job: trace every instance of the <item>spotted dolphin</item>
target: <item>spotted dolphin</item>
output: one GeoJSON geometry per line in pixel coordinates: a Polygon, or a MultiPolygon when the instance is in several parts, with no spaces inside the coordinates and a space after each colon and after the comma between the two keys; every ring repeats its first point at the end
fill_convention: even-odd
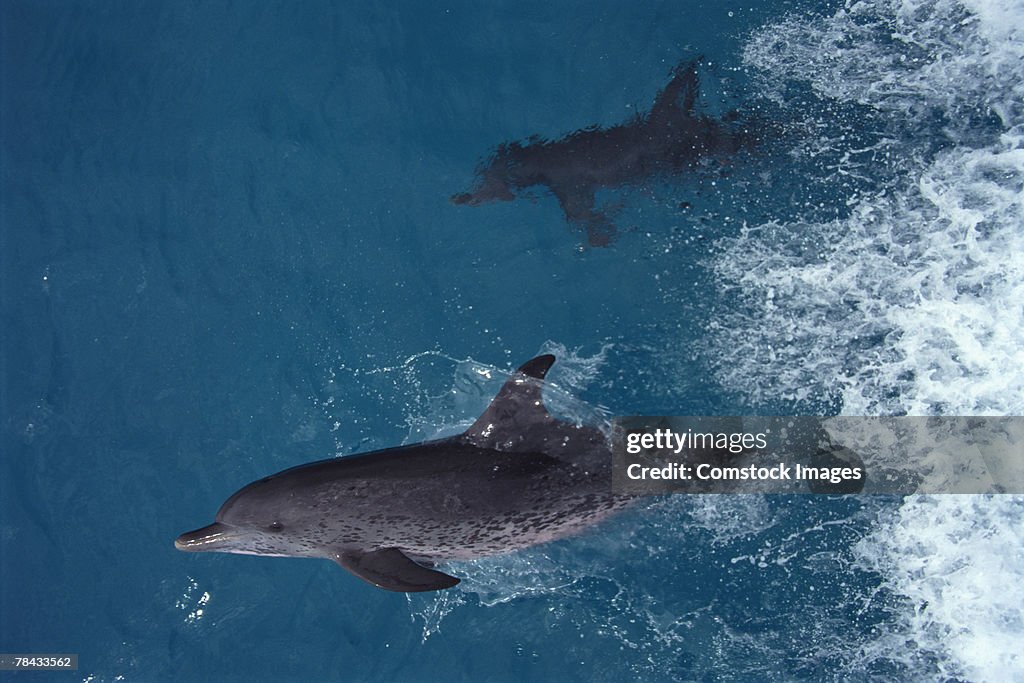
{"type": "Polygon", "coordinates": [[[180,535],[174,543],[179,550],[198,552],[213,551],[283,557],[314,557],[330,559],[368,583],[390,591],[413,592],[447,589],[460,580],[433,567],[436,562],[479,558],[504,553],[568,536],[587,528],[631,502],[629,498],[611,492],[611,457],[607,438],[600,430],[555,419],[546,409],[541,395],[542,381],[556,358],[543,354],[527,362],[511,375],[484,413],[464,433],[448,438],[305,464],[253,482],[235,493],[221,506],[212,525],[180,535]]]}
{"type": "Polygon", "coordinates": [[[723,160],[751,143],[754,138],[733,113],[719,121],[697,111],[699,88],[699,57],[674,68],[670,82],[658,94],[650,111],[613,126],[583,128],[553,141],[536,135],[523,142],[505,142],[477,166],[474,189],[450,197],[455,204],[470,205],[515,199],[518,193],[536,186],[547,187],[556,198],[570,224],[586,231],[591,246],[607,246],[617,231],[609,217],[596,206],[596,193],[601,189],[640,184],[654,177],[677,174],[716,159],[723,160]]]}

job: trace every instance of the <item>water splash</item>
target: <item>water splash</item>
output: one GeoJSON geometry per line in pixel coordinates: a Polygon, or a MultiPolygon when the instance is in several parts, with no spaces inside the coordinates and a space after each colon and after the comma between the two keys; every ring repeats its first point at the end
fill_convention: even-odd
{"type": "MultiPolygon", "coordinates": [[[[830,16],[788,17],[752,34],[743,59],[763,92],[788,119],[793,164],[825,182],[849,209],[831,220],[820,220],[813,212],[749,225],[737,236],[722,240],[712,267],[736,305],[719,320],[707,351],[724,386],[749,392],[762,406],[784,401],[813,410],[830,403],[846,414],[1020,415],[1024,407],[1024,309],[1024,230],[1024,5],[1008,0],[869,0],[849,3],[830,16]],[[861,182],[854,192],[842,177],[855,172],[861,182]]],[[[1019,497],[909,497],[856,548],[861,567],[879,574],[882,586],[865,596],[865,609],[881,610],[877,630],[868,640],[845,645],[847,652],[858,652],[864,667],[928,678],[1017,679],[1024,676],[1024,662],[1013,654],[1024,630],[1018,599],[1004,592],[1024,583],[1019,497]]]]}

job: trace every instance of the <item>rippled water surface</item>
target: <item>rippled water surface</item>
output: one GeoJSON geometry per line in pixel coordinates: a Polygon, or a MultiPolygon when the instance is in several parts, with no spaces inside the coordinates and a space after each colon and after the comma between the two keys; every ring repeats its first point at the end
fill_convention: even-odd
{"type": "Polygon", "coordinates": [[[830,414],[1021,415],[1024,408],[1024,9],[1014,0],[866,0],[855,3],[294,3],[256,4],[4,2],[0,7],[0,307],[1,313],[0,652],[78,652],[76,674],[32,674],[60,680],[1014,680],[1022,678],[1024,502],[1015,496],[876,498],[698,496],[651,499],[578,538],[451,567],[465,581],[448,592],[405,596],[376,590],[325,561],[179,553],[176,534],[209,523],[223,499],[247,482],[296,464],[458,432],[484,409],[506,370],[542,351],[557,354],[548,402],[576,417],[612,414],[830,414]],[[620,123],[648,110],[676,64],[703,54],[701,110],[718,117],[733,111],[758,134],[755,147],[674,176],[601,191],[597,198],[619,230],[607,248],[588,247],[546,190],[509,202],[457,207],[448,198],[471,187],[476,165],[501,142],[620,123]]]}

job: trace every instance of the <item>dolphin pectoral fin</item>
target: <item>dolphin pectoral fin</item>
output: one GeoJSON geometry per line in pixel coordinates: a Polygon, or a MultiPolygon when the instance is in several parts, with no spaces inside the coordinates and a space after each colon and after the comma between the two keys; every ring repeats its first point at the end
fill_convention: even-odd
{"type": "Polygon", "coordinates": [[[606,214],[595,206],[596,201],[593,187],[585,185],[579,185],[567,187],[552,185],[551,189],[564,212],[566,219],[572,226],[586,231],[590,246],[597,247],[604,247],[609,245],[615,235],[615,226],[606,214]]]}
{"type": "Polygon", "coordinates": [[[347,550],[335,553],[332,557],[339,565],[358,577],[380,588],[398,592],[420,592],[447,589],[459,583],[459,579],[416,563],[395,547],[368,552],[363,552],[347,550]]]}

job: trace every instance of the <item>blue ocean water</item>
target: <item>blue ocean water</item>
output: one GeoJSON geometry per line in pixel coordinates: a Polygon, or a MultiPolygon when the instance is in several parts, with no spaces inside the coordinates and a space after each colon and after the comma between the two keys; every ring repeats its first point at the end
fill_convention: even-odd
{"type": "Polygon", "coordinates": [[[0,307],[2,311],[0,531],[0,652],[79,652],[76,674],[30,674],[53,680],[1012,680],[1024,678],[1018,646],[1024,628],[1022,500],[1011,496],[886,499],[693,496],[649,501],[578,538],[458,567],[464,584],[444,593],[407,596],[372,589],[329,562],[179,553],[172,539],[211,520],[220,502],[243,484],[288,466],[453,432],[481,411],[497,387],[480,368],[510,368],[543,350],[560,356],[551,380],[564,391],[616,414],[880,413],[1020,415],[1024,407],[1024,231],[1024,8],[1012,0],[867,0],[855,3],[219,3],[7,2],[0,4],[0,307]],[[705,104],[749,111],[766,133],[757,152],[689,176],[609,193],[621,234],[609,249],[585,248],[550,195],[476,207],[454,206],[448,197],[469,187],[476,163],[500,142],[617,123],[648,107],[674,65],[703,53],[705,104]]]}

